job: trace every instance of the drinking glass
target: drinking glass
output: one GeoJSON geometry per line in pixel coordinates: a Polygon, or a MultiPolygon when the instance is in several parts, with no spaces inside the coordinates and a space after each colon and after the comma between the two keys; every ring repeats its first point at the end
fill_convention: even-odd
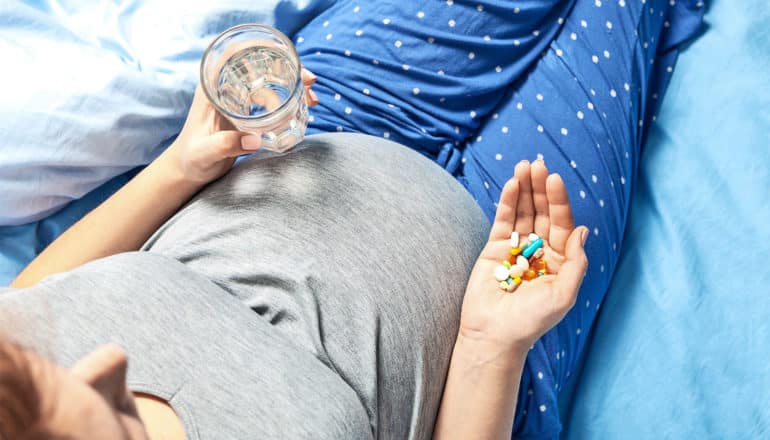
{"type": "Polygon", "coordinates": [[[267,25],[253,24],[243,24],[228,29],[215,38],[204,53],[200,68],[201,83],[204,92],[216,109],[240,131],[261,135],[263,148],[277,152],[285,152],[303,139],[308,120],[308,112],[301,75],[301,64],[295,48],[289,39],[278,30],[267,25]]]}

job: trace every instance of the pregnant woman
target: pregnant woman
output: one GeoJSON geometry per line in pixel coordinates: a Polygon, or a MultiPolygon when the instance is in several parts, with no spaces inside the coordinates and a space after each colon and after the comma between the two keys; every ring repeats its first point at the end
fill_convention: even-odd
{"type": "Polygon", "coordinates": [[[698,29],[700,5],[684,1],[468,2],[457,1],[423,4],[338,2],[299,31],[294,38],[305,65],[319,76],[314,88],[321,102],[312,110],[311,134],[304,147],[282,158],[248,158],[223,178],[236,156],[255,148],[254,139],[229,130],[198,92],[185,127],[172,146],[125,187],[57,240],[15,280],[15,288],[0,292],[0,331],[30,350],[5,341],[0,346],[0,433],[12,438],[58,435],[79,438],[240,438],[473,438],[556,438],[560,430],[556,399],[574,368],[617,259],[637,157],[676,59],[676,46],[698,29]],[[493,272],[510,253],[513,231],[524,237],[532,231],[545,240],[549,275],[524,282],[513,294],[501,290],[493,272]],[[335,133],[353,131],[393,139],[433,159],[433,163],[403,146],[371,136],[335,133]],[[484,215],[495,219],[490,232],[484,215]]]}

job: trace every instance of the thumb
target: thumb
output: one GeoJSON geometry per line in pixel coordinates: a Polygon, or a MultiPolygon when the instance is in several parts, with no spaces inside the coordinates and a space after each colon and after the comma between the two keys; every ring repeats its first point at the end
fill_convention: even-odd
{"type": "Polygon", "coordinates": [[[89,385],[111,403],[119,402],[125,389],[125,383],[128,364],[127,357],[124,350],[116,345],[110,344],[98,348],[75,363],[71,369],[72,374],[89,385]]]}
{"type": "Polygon", "coordinates": [[[566,260],[561,266],[554,282],[554,286],[558,299],[559,303],[567,309],[571,308],[576,299],[577,293],[583,279],[588,263],[584,248],[584,242],[588,235],[588,228],[582,226],[574,229],[568,238],[565,253],[566,260]]]}
{"type": "Polygon", "coordinates": [[[234,130],[223,130],[207,136],[204,142],[205,150],[212,155],[212,161],[235,157],[253,152],[261,147],[261,137],[258,135],[245,133],[234,130]]]}

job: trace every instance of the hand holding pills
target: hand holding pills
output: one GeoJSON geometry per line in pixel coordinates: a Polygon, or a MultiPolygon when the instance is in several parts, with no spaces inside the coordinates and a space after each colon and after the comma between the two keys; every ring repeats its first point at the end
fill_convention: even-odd
{"type": "Polygon", "coordinates": [[[550,174],[542,160],[531,163],[522,160],[515,168],[514,176],[504,185],[488,242],[471,274],[463,305],[460,331],[482,340],[487,344],[491,342],[507,350],[525,351],[543,334],[561,320],[574,303],[587,266],[587,260],[583,247],[588,234],[586,226],[575,227],[568,196],[564,183],[558,174],[550,174]]]}

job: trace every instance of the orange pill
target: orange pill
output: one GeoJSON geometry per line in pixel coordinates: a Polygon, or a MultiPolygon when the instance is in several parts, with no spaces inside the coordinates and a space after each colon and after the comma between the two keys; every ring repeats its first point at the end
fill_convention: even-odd
{"type": "Polygon", "coordinates": [[[538,276],[536,271],[532,269],[527,269],[523,274],[521,278],[526,281],[530,281],[535,279],[538,276]]]}
{"type": "Polygon", "coordinates": [[[532,269],[536,271],[547,271],[547,264],[545,260],[543,259],[536,259],[531,265],[532,269]]]}

